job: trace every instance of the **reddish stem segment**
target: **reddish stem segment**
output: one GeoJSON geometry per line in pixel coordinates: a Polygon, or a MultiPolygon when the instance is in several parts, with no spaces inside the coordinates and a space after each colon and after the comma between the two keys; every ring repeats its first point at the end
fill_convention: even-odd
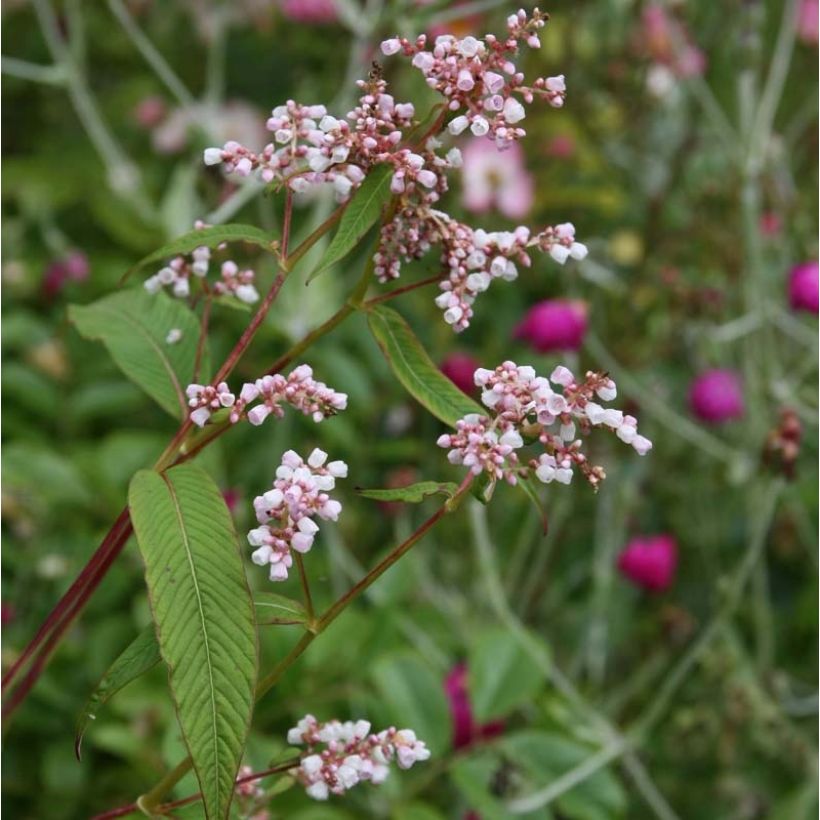
{"type": "MultiPolygon", "coordinates": [[[[236,779],[237,786],[258,780],[274,774],[282,773],[298,766],[302,759],[297,757],[271,768],[236,779]]],[[[141,811],[136,802],[104,812],[92,817],[91,820],[110,820],[141,811]]],[[[156,810],[157,814],[166,814],[168,811],[198,802],[202,796],[200,792],[184,798],[158,806],[156,810]]]]}

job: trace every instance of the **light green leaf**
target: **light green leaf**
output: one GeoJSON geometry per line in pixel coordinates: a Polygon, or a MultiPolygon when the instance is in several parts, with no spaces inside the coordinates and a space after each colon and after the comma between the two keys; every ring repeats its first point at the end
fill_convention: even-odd
{"type": "Polygon", "coordinates": [[[75,752],[79,761],[81,754],[81,746],[84,734],[90,721],[95,719],[100,708],[126,685],[139,677],[155,666],[160,660],[160,654],[153,626],[149,626],[141,632],[115,660],[103,676],[85,705],[78,721],[75,733],[75,752]]]}
{"type": "Polygon", "coordinates": [[[162,658],[168,667],[171,692],[176,703],[179,721],[200,784],[207,818],[226,818],[231,801],[235,778],[243,752],[252,713],[258,661],[253,607],[231,517],[219,490],[207,473],[196,465],[184,464],[160,474],[145,470],[136,473],[129,490],[129,506],[135,533],[146,567],[146,580],[162,658]]]}
{"type": "Polygon", "coordinates": [[[254,226],[239,224],[225,224],[191,231],[166,244],[144,257],[127,271],[122,280],[146,266],[182,254],[186,254],[201,246],[214,248],[223,243],[242,242],[256,246],[272,252],[275,247],[276,238],[271,236],[264,231],[254,226]]]}
{"type": "Polygon", "coordinates": [[[468,687],[476,719],[481,722],[506,716],[511,710],[533,698],[543,688],[543,676],[541,671],[506,630],[494,629],[482,632],[470,649],[468,665],[468,687]]]}
{"type": "Polygon", "coordinates": [[[307,614],[303,605],[299,602],[275,593],[265,592],[256,592],[254,598],[257,621],[260,625],[265,624],[278,624],[282,625],[295,624],[304,624],[307,620],[307,614]]]}
{"type": "Polygon", "coordinates": [[[403,386],[417,401],[439,419],[452,426],[461,418],[469,413],[486,414],[483,409],[454,385],[436,366],[410,327],[400,314],[391,308],[380,305],[368,312],[368,320],[370,328],[394,373],[403,386]]]}
{"type": "Polygon", "coordinates": [[[451,736],[451,718],[441,679],[414,654],[399,652],[382,658],[376,664],[371,673],[389,711],[390,718],[398,728],[411,727],[430,748],[434,754],[441,754],[449,747],[451,736]]]}
{"type": "MultiPolygon", "coordinates": [[[[115,293],[89,305],[69,307],[69,318],[85,338],[102,341],[116,363],[126,376],[149,394],[165,410],[179,419],[188,413],[183,390],[193,379],[197,345],[200,332],[199,320],[183,303],[162,293],[151,295],[140,288],[115,293]],[[182,338],[176,344],[168,344],[165,337],[173,327],[182,330],[182,338]]],[[[203,377],[209,373],[209,359],[206,346],[202,356],[201,373],[203,377]]]]}
{"type": "Polygon", "coordinates": [[[383,165],[371,171],[345,208],[338,229],[319,264],[308,277],[307,282],[311,281],[334,264],[342,259],[353,250],[362,238],[380,217],[384,206],[391,197],[390,184],[393,171],[391,166],[383,165]]]}
{"type": "Polygon", "coordinates": [[[424,481],[398,488],[384,489],[363,489],[357,488],[357,492],[363,497],[380,501],[393,502],[419,503],[429,496],[440,493],[450,498],[454,497],[458,490],[458,485],[453,482],[424,481]]]}

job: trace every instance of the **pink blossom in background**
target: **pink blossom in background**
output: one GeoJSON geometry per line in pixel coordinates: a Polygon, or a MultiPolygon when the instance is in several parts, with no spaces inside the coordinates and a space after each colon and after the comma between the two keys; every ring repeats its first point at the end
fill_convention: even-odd
{"type": "Polygon", "coordinates": [[[85,281],[88,277],[90,270],[87,256],[80,251],[73,251],[61,259],[51,262],[44,273],[42,284],[45,295],[49,298],[56,296],[69,281],[85,281]]]}
{"type": "Polygon", "coordinates": [[[512,143],[507,149],[499,150],[492,141],[481,138],[474,138],[467,143],[462,152],[463,162],[463,204],[466,209],[475,213],[484,213],[495,207],[502,214],[511,219],[523,218],[531,209],[534,199],[534,181],[532,175],[526,170],[523,151],[518,143],[512,143]]]}
{"type": "Polygon", "coordinates": [[[632,538],[620,554],[617,561],[618,568],[622,575],[638,586],[652,592],[660,592],[666,590],[673,582],[677,564],[677,547],[675,539],[671,535],[663,534],[662,535],[632,538]]]}
{"type": "Polygon", "coordinates": [[[647,50],[652,58],[659,63],[668,67],[677,76],[683,78],[703,74],[706,67],[706,57],[702,50],[693,42],[687,29],[684,25],[669,14],[665,7],[659,4],[651,4],[644,8],[642,19],[642,37],[647,50]]]}
{"type": "Polygon", "coordinates": [[[284,16],[292,21],[309,24],[320,24],[333,23],[338,20],[338,13],[333,0],[280,0],[279,6],[284,16]]]}
{"type": "Polygon", "coordinates": [[[441,372],[448,378],[463,392],[469,395],[475,392],[474,374],[481,364],[469,354],[456,352],[448,356],[440,365],[441,372]]]}
{"type": "Polygon", "coordinates": [[[467,666],[463,662],[455,665],[445,679],[445,690],[449,703],[453,726],[453,747],[457,749],[467,747],[478,740],[491,738],[500,735],[504,729],[504,722],[500,720],[493,721],[480,725],[475,722],[467,688],[467,666]]]}
{"type": "Polygon", "coordinates": [[[0,625],[6,626],[12,623],[16,617],[16,610],[13,604],[2,602],[0,605],[0,625]]]}
{"type": "Polygon", "coordinates": [[[576,150],[575,142],[570,135],[560,134],[553,137],[547,144],[546,152],[550,156],[559,159],[568,159],[574,155],[576,150]]]}
{"type": "Polygon", "coordinates": [[[741,379],[735,371],[722,369],[712,369],[701,374],[691,383],[689,395],[690,406],[694,415],[704,422],[715,424],[742,417],[745,409],[741,379]]]}
{"type": "Polygon", "coordinates": [[[782,228],[782,220],[776,212],[768,211],[761,214],[759,223],[759,227],[761,234],[768,238],[776,238],[781,234],[782,228]]]}
{"type": "Polygon", "coordinates": [[[579,301],[555,299],[539,302],[528,311],[523,320],[514,330],[514,338],[526,340],[535,350],[541,353],[558,350],[578,350],[582,345],[588,324],[586,304],[579,301]]]}
{"type": "Polygon", "coordinates": [[[804,44],[814,45],[818,45],[818,0],[802,0],[798,15],[797,29],[798,37],[804,44]]]}
{"type": "Polygon", "coordinates": [[[143,98],[135,107],[132,113],[133,119],[141,128],[150,129],[156,127],[165,117],[167,113],[167,106],[165,101],[159,96],[154,95],[143,98]]]}
{"type": "Polygon", "coordinates": [[[805,311],[818,314],[818,262],[814,260],[803,263],[792,268],[789,277],[789,301],[792,309],[805,311]]]}

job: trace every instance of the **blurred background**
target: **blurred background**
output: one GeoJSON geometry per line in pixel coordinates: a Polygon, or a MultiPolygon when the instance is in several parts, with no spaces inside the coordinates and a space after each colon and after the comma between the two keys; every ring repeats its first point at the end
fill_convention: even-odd
{"type": "MultiPolygon", "coordinates": [[[[545,256],[513,284],[496,284],[465,334],[454,336],[424,288],[395,303],[448,376],[469,392],[471,370],[510,358],[548,374],[557,363],[609,371],[619,385],[618,405],[635,413],[655,449],[643,460],[613,439],[591,437],[591,453],[609,474],[599,494],[583,483],[542,488],[550,533],[524,495],[500,486],[491,505],[469,504],[447,519],[329,630],[258,707],[246,762],[258,770],[283,753],[285,732],[304,713],[413,727],[435,753],[429,764],[319,806],[296,787],[237,812],[236,817],[431,820],[443,818],[709,818],[797,820],[817,814],[817,114],[818,8],[816,0],[554,1],[540,50],[521,57],[527,77],[565,73],[569,92],[565,108],[530,107],[522,147],[499,155],[489,141],[461,140],[466,162],[445,203],[449,211],[484,229],[573,221],[588,259],[561,269],[545,256]]],[[[277,228],[283,197],[231,182],[201,164],[202,148],[232,139],[261,148],[270,108],[290,98],[345,113],[384,36],[499,31],[516,4],[321,0],[3,1],[2,36],[3,668],[12,662],[85,562],[122,507],[129,477],[159,455],[176,425],[118,371],[101,345],[82,340],[67,320],[67,306],[107,295],[135,261],[201,219],[277,228]]],[[[134,543],[127,547],[4,736],[3,809],[13,818],[82,818],[135,799],[184,755],[163,670],[158,667],[107,703],[86,734],[82,763],[73,758],[73,730],[85,700],[110,662],[151,619],[134,543]]],[[[251,499],[268,487],[283,450],[321,448],[350,464],[350,480],[339,484],[345,511],[337,527],[324,526],[309,563],[318,602],[330,602],[436,507],[380,504],[357,497],[353,489],[459,477],[435,444],[442,427],[404,393],[357,315],[306,355],[317,376],[350,395],[350,410],[320,427],[293,415],[258,429],[236,429],[200,457],[225,491],[241,533],[252,524],[251,499]]],[[[236,375],[248,381],[341,304],[364,265],[364,252],[309,284],[292,276],[236,375]]],[[[418,73],[397,59],[383,61],[394,95],[422,109],[429,98],[418,73]]],[[[245,313],[219,308],[212,319],[212,358],[221,361],[248,320],[245,313]]],[[[267,627],[262,636],[263,667],[269,667],[298,637],[295,627],[267,627]]],[[[298,203],[296,237],[307,235],[335,206],[322,196],[298,203]]],[[[271,259],[249,256],[262,290],[273,277],[271,259]]],[[[404,268],[404,283],[435,272],[433,257],[404,268]]],[[[251,585],[266,588],[265,573],[247,563],[251,585]]],[[[173,795],[197,791],[190,775],[173,795]]],[[[296,596],[295,579],[275,591],[296,596]]]]}

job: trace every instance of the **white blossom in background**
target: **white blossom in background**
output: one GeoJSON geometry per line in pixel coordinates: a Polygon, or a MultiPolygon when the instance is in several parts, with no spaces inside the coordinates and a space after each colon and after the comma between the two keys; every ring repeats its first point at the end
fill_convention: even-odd
{"type": "Polygon", "coordinates": [[[227,384],[222,382],[215,386],[192,384],[186,388],[191,421],[199,427],[203,426],[214,412],[222,408],[231,408],[230,423],[236,423],[245,418],[253,425],[258,426],[271,414],[280,419],[284,414],[283,405],[288,405],[311,417],[317,423],[347,407],[347,394],[338,392],[313,377],[313,370],[309,365],[298,365],[287,377],[280,374],[268,375],[243,385],[238,398],[230,390],[227,384]],[[248,411],[248,405],[257,401],[261,402],[248,411]]]}
{"type": "Polygon", "coordinates": [[[528,85],[514,61],[521,45],[540,48],[539,32],[548,18],[536,9],[529,17],[523,10],[508,17],[506,34],[501,39],[488,34],[485,38],[440,36],[429,49],[425,34],[412,41],[396,37],[382,42],[383,55],[404,55],[424,74],[428,86],[443,97],[446,105],[441,118],[422,136],[412,130],[418,126],[412,103],[397,103],[378,72],[358,85],[362,92],[358,105],[340,120],[320,104],[305,105],[292,100],[274,108],[266,124],[274,139],[258,151],[234,141],[204,150],[204,163],[242,177],[257,175],[263,182],[286,185],[299,194],[321,185],[332,185],[338,200],[344,202],[376,166],[391,167],[390,188],[397,200],[392,220],[382,227],[374,272],[381,283],[399,277],[403,262],[419,258],[438,245],[442,266],[441,294],[436,300],[446,321],[458,333],[469,326],[476,298],[496,279],[515,280],[519,267],[531,267],[530,250],[546,252],[560,264],[587,256],[587,247],[575,239],[575,227],[569,222],[534,231],[520,225],[513,231],[484,231],[457,221],[439,208],[440,197],[448,190],[447,173],[462,166],[460,149],[446,146],[435,136],[438,128],[456,136],[468,129],[477,137],[489,136],[500,150],[509,147],[526,134],[521,124],[528,106],[538,98],[557,108],[563,106],[566,93],[564,75],[538,78],[528,85]]]}
{"type": "Polygon", "coordinates": [[[254,499],[253,506],[260,526],[250,531],[247,537],[249,544],[257,548],[252,555],[253,562],[260,566],[268,566],[270,581],[282,581],[288,578],[288,571],[292,565],[292,550],[302,553],[309,552],[319,528],[314,519],[337,521],[343,506],[328,494],[334,489],[336,479],[347,477],[348,466],[340,460],[327,463],[327,454],[318,448],[313,450],[306,461],[291,449],[284,454],[271,489],[254,499]]]}
{"type": "Polygon", "coordinates": [[[512,484],[533,472],[537,479],[545,483],[569,483],[577,468],[595,489],[606,476],[602,467],[591,465],[582,451],[582,439],[575,437],[578,432],[586,434],[593,428],[602,427],[611,431],[623,442],[632,446],[640,456],[652,449],[652,442],[637,432],[637,419],[614,408],[607,408],[598,402],[612,401],[618,395],[614,381],[605,374],[589,371],[580,383],[568,368],[561,366],[555,368],[548,379],[537,375],[534,368],[507,361],[494,370],[479,368],[474,373],[475,384],[482,389],[482,403],[492,412],[488,415],[470,414],[458,421],[455,432],[442,435],[437,442],[440,447],[449,449],[448,459],[451,463],[468,467],[474,475],[486,473],[493,482],[502,478],[512,484]],[[525,437],[537,440],[544,450],[538,457],[523,462],[520,451],[525,447],[525,437]]]}
{"type": "Polygon", "coordinates": [[[387,779],[393,761],[402,769],[409,769],[417,762],[429,759],[430,751],[411,729],[398,730],[392,727],[378,733],[371,733],[371,724],[365,720],[342,722],[335,720],[320,724],[312,715],[306,715],[287,735],[288,744],[307,746],[296,774],[298,781],[305,786],[307,794],[317,800],[327,800],[330,794],[340,795],[361,782],[367,781],[378,785],[387,779]]]}
{"type": "Polygon", "coordinates": [[[168,331],[165,341],[167,345],[172,345],[177,344],[181,340],[183,336],[183,331],[179,328],[173,328],[168,331]]]}

